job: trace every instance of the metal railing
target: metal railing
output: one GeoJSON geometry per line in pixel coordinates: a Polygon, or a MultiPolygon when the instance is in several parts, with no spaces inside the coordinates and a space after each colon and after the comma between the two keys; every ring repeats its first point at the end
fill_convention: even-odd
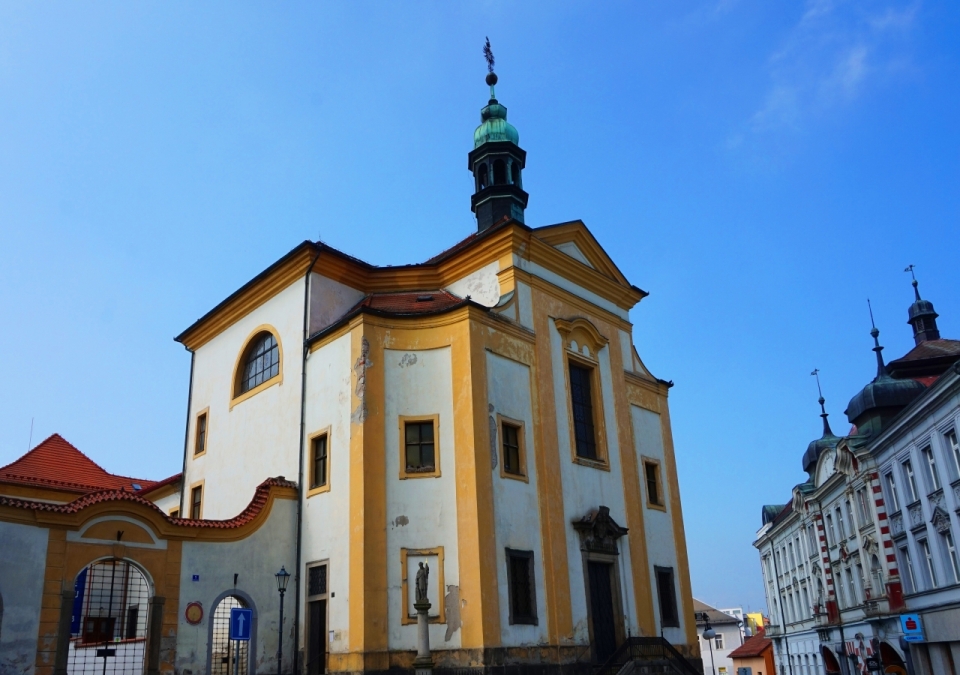
{"type": "Polygon", "coordinates": [[[685,675],[702,675],[672,644],[662,637],[630,637],[620,645],[614,653],[601,665],[594,671],[594,675],[615,675],[629,662],[638,660],[643,661],[664,661],[671,665],[676,671],[685,675]]]}

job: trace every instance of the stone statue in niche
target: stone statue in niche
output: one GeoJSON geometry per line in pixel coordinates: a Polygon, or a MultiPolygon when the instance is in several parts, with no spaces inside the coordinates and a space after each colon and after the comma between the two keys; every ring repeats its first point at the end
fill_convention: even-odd
{"type": "Polygon", "coordinates": [[[416,598],[415,603],[418,604],[428,603],[429,601],[427,596],[428,588],[429,565],[422,562],[419,563],[419,568],[416,574],[416,598]]]}

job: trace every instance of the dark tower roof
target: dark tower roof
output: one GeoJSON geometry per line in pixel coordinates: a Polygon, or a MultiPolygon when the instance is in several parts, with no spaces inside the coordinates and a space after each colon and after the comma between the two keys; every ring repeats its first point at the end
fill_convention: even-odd
{"type": "Polygon", "coordinates": [[[877,376],[851,399],[845,412],[850,422],[855,425],[860,433],[873,435],[884,427],[886,422],[898,413],[926,390],[925,386],[916,380],[908,379],[898,380],[891,377],[888,373],[881,354],[883,349],[878,340],[879,332],[874,324],[870,333],[875,343],[873,350],[876,354],[877,364],[877,376]]]}
{"type": "Polygon", "coordinates": [[[490,98],[487,105],[481,110],[481,123],[474,133],[474,149],[468,154],[468,167],[475,177],[475,191],[471,199],[471,210],[476,214],[478,231],[483,231],[504,219],[511,219],[522,223],[529,196],[522,188],[521,172],[525,165],[526,152],[519,147],[519,135],[515,127],[507,121],[507,108],[496,99],[495,88],[499,78],[493,71],[493,57],[488,41],[484,50],[489,70],[486,81],[490,88],[490,98]]]}
{"type": "MultiPolygon", "coordinates": [[[[924,342],[941,339],[936,320],[939,316],[935,311],[932,302],[922,299],[918,290],[918,282],[914,275],[912,282],[915,294],[915,301],[908,309],[908,323],[913,327],[915,344],[919,345],[924,342]]],[[[913,276],[913,267],[912,263],[905,271],[910,271],[913,276]]]]}
{"type": "Polygon", "coordinates": [[[823,433],[821,438],[814,440],[810,442],[806,451],[803,456],[802,463],[803,470],[809,474],[811,480],[813,480],[813,475],[819,458],[823,451],[829,449],[835,449],[840,439],[831,430],[828,420],[828,414],[825,410],[825,400],[821,393],[818,401],[821,407],[821,416],[823,423],[823,433]]]}

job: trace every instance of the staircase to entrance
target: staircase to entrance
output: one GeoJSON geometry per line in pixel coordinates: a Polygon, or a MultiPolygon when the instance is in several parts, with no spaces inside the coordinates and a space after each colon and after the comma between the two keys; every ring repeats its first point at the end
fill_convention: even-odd
{"type": "Polygon", "coordinates": [[[628,637],[605,662],[595,668],[593,675],[638,675],[650,673],[668,673],[672,675],[703,675],[702,671],[698,669],[679,652],[672,644],[662,637],[628,637]]]}

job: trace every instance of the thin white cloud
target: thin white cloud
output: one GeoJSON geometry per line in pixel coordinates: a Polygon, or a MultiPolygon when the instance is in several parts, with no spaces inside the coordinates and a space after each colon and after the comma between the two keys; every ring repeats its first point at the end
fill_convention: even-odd
{"type": "Polygon", "coordinates": [[[727,145],[731,148],[739,147],[746,139],[778,132],[803,131],[817,118],[854,102],[870,87],[899,69],[909,56],[904,38],[914,30],[918,13],[918,3],[905,4],[903,0],[808,0],[798,21],[768,58],[770,84],[752,115],[745,121],[744,128],[731,135],[727,145]]]}

